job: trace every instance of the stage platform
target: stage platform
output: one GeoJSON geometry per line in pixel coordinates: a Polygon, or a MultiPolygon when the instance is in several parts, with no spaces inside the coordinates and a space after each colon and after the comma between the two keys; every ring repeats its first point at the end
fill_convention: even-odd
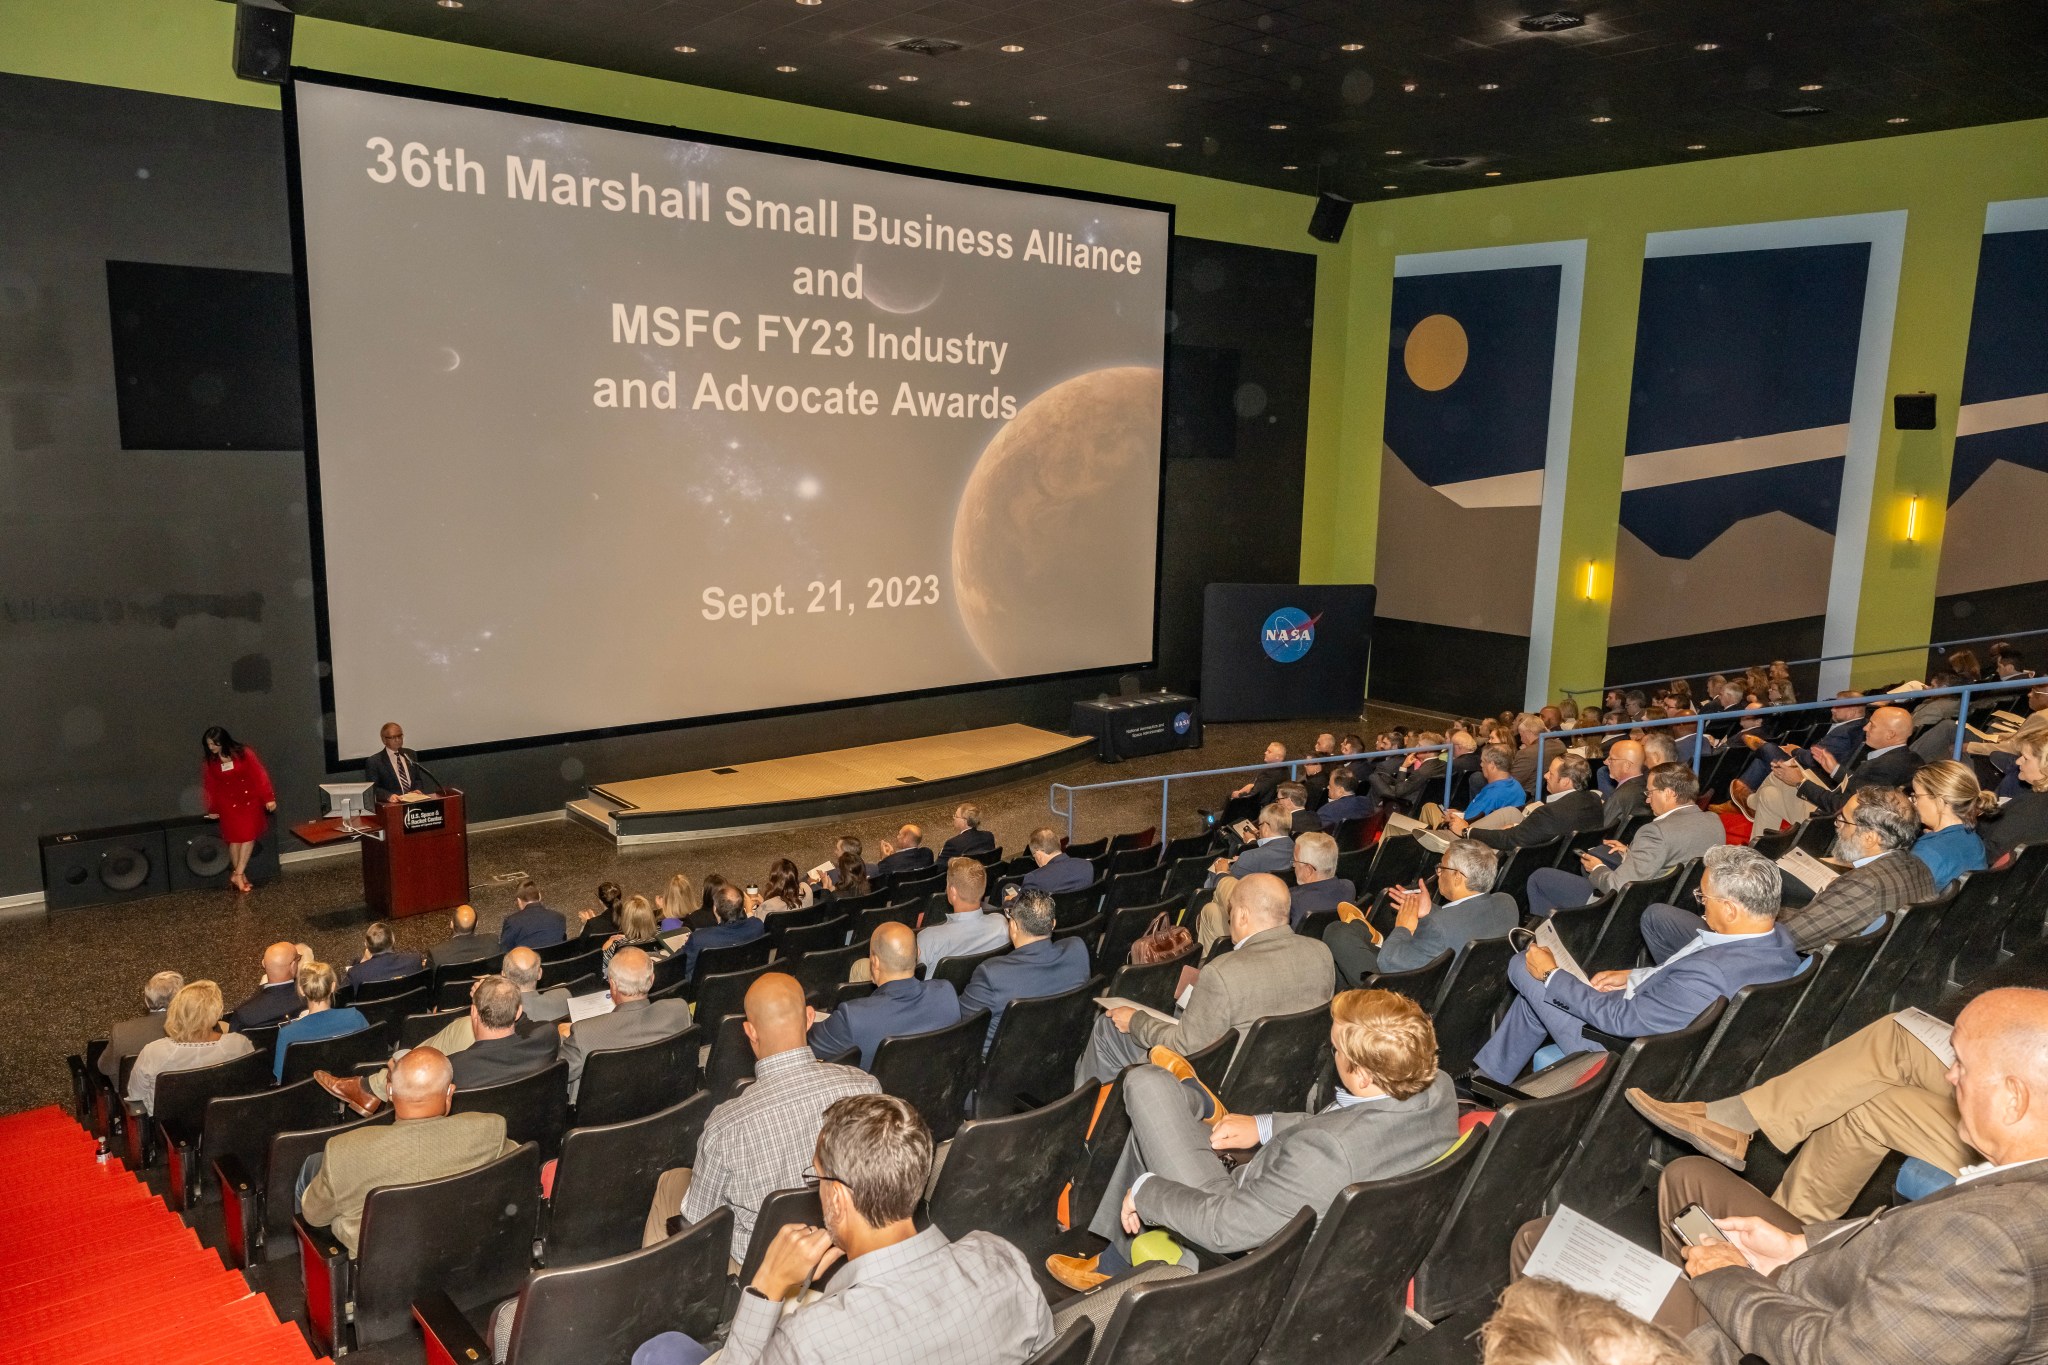
{"type": "Polygon", "coordinates": [[[943,797],[1043,773],[1089,758],[1094,741],[1017,724],[1008,725],[592,786],[589,797],[567,804],[568,817],[625,845],[709,837],[733,832],[805,824],[860,811],[943,797]]]}

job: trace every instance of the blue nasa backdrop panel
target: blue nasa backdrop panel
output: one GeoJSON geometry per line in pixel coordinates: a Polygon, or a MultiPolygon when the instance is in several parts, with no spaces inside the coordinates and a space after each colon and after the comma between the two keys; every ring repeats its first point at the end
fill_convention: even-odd
{"type": "Polygon", "coordinates": [[[1361,712],[1377,591],[1371,585],[1326,585],[1210,583],[1205,592],[1201,698],[1206,722],[1352,716],[1361,712]]]}

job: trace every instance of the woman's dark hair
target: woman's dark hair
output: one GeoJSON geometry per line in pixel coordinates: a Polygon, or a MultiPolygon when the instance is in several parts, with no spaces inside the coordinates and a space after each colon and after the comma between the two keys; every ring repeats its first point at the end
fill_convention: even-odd
{"type": "Polygon", "coordinates": [[[793,861],[787,858],[781,858],[772,863],[762,886],[763,901],[780,899],[787,909],[796,909],[801,899],[803,884],[802,874],[793,861]]]}
{"type": "Polygon", "coordinates": [[[731,884],[728,878],[718,873],[713,873],[706,876],[703,886],[700,909],[709,910],[713,908],[718,891],[722,888],[731,884]]]}
{"type": "Polygon", "coordinates": [[[218,745],[220,756],[229,759],[238,759],[244,751],[244,746],[231,735],[224,727],[214,726],[207,728],[202,737],[202,755],[206,758],[213,758],[213,753],[209,745],[218,745]]]}
{"type": "Polygon", "coordinates": [[[605,881],[598,884],[596,891],[597,898],[606,911],[616,912],[623,903],[624,895],[620,885],[612,881],[605,881]]]}
{"type": "Polygon", "coordinates": [[[836,874],[835,893],[844,896],[865,895],[871,887],[866,871],[862,845],[858,839],[848,836],[838,839],[833,867],[836,874]]]}

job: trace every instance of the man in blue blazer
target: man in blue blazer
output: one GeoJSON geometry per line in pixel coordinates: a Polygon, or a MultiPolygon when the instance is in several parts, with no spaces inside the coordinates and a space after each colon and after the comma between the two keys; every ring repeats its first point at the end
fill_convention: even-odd
{"type": "Polygon", "coordinates": [[[961,1017],[960,999],[951,983],[916,979],[917,951],[915,933],[906,925],[885,922],[871,936],[868,963],[876,989],[872,995],[844,1003],[810,1027],[809,1042],[813,1055],[824,1058],[836,1057],[857,1045],[860,1068],[871,1071],[876,1050],[885,1038],[928,1032],[958,1023],[961,1017]]]}
{"type": "Polygon", "coordinates": [[[1358,779],[1349,765],[1331,768],[1328,785],[1329,798],[1315,813],[1324,830],[1333,830],[1346,821],[1364,819],[1372,813],[1373,802],[1357,792],[1358,779]]]}
{"type": "Polygon", "coordinates": [[[390,924],[384,921],[374,921],[365,928],[365,949],[362,957],[347,970],[342,984],[351,987],[409,976],[424,970],[426,965],[424,956],[416,952],[398,951],[390,924]]]}
{"type": "Polygon", "coordinates": [[[562,916],[543,903],[540,891],[533,881],[525,880],[515,892],[516,909],[501,924],[498,943],[500,953],[519,947],[538,949],[553,946],[565,942],[566,930],[562,916]]]}
{"type": "Polygon", "coordinates": [[[1071,857],[1065,853],[1058,832],[1050,827],[1041,827],[1030,834],[1027,847],[1037,866],[1025,875],[1021,883],[1023,889],[1040,890],[1053,895],[1090,886],[1096,879],[1094,867],[1088,860],[1071,857]]]}
{"type": "Polygon", "coordinates": [[[1597,973],[1588,983],[1560,970],[1552,954],[1538,945],[1510,963],[1507,977],[1518,997],[1475,1061],[1478,1072],[1500,1083],[1512,1083],[1548,1043],[1567,1055],[1589,1049],[1583,1032],[1588,1026],[1622,1038],[1670,1032],[1689,1025],[1717,999],[1729,997],[1746,985],[1784,980],[1804,967],[1788,933],[1776,924],[1781,888],[1780,874],[1774,863],[1746,846],[1723,846],[1708,850],[1701,890],[1708,928],[1659,966],[1597,973]]]}
{"type": "Polygon", "coordinates": [[[1213,888],[1220,877],[1226,875],[1241,879],[1254,873],[1263,872],[1278,874],[1288,871],[1294,863],[1290,813],[1277,802],[1265,806],[1258,815],[1256,841],[1243,849],[1235,858],[1218,857],[1213,861],[1206,885],[1213,888]]]}
{"type": "Polygon", "coordinates": [[[1050,893],[1026,889],[1010,900],[1006,909],[1012,950],[979,964],[959,1002],[962,1015],[984,1008],[991,1013],[983,1053],[993,1042],[1002,1014],[1012,1000],[1065,993],[1089,981],[1091,973],[1087,949],[1081,938],[1051,939],[1055,913],[1050,893]]]}
{"type": "Polygon", "coordinates": [[[871,878],[912,874],[930,869],[934,864],[934,856],[931,850],[924,846],[922,827],[907,823],[901,827],[893,841],[886,839],[880,842],[881,859],[866,868],[871,878]]]}

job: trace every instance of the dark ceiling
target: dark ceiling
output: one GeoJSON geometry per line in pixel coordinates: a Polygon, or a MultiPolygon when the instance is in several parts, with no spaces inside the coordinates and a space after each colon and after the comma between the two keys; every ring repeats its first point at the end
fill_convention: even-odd
{"type": "Polygon", "coordinates": [[[1552,10],[1482,0],[639,0],[291,0],[296,13],[1276,187],[1382,198],[2048,116],[2048,1],[2004,0],[1601,0],[1577,11],[1584,25],[1561,32],[1526,32],[1517,21],[1552,10]],[[940,55],[905,54],[890,45],[913,38],[960,45],[940,55]]]}

